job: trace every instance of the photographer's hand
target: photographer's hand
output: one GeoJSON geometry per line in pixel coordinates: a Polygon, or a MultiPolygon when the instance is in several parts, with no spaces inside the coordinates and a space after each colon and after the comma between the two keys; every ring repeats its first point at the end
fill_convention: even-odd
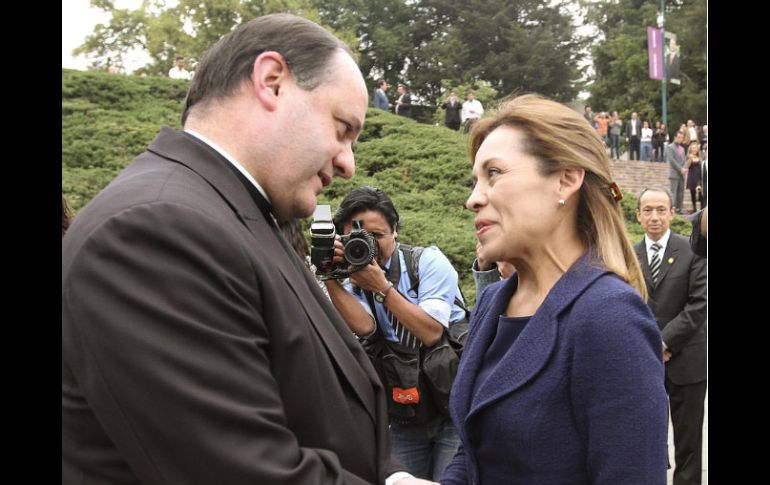
{"type": "Polygon", "coordinates": [[[367,266],[362,269],[351,274],[349,278],[352,283],[363,289],[375,292],[383,290],[388,285],[388,281],[383,270],[374,259],[367,266]]]}

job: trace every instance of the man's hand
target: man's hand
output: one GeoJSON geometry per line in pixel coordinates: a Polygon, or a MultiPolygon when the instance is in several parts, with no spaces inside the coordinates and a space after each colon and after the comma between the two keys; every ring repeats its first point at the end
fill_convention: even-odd
{"type": "Polygon", "coordinates": [[[366,266],[362,269],[351,274],[349,278],[352,283],[363,289],[375,292],[383,290],[388,283],[384,270],[380,267],[374,259],[366,266]]]}
{"type": "Polygon", "coordinates": [[[672,355],[672,353],[668,350],[664,350],[663,355],[663,362],[666,363],[671,359],[672,355]]]}

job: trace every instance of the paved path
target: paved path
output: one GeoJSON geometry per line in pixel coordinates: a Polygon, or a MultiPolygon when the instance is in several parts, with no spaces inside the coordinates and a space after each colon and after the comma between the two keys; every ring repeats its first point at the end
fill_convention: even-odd
{"type": "MultiPolygon", "coordinates": [[[[703,446],[702,469],[702,485],[708,485],[708,475],[707,471],[708,461],[708,392],[706,393],[704,418],[703,435],[703,446]]],[[[673,433],[670,421],[669,419],[668,447],[669,455],[669,459],[673,469],[668,470],[667,479],[667,484],[672,485],[673,483],[674,450],[673,433]]]]}

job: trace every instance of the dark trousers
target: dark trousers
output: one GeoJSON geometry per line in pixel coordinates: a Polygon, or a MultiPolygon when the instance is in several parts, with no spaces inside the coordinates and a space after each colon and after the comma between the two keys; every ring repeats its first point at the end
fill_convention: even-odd
{"type": "Polygon", "coordinates": [[[620,156],[619,152],[620,148],[620,135],[610,134],[611,153],[611,157],[615,160],[619,159],[620,156]]]}
{"type": "Polygon", "coordinates": [[[453,130],[458,131],[460,126],[460,121],[458,120],[456,121],[446,121],[445,124],[446,127],[453,130]]]}
{"type": "Polygon", "coordinates": [[[692,204],[693,208],[693,212],[698,211],[696,202],[700,201],[700,206],[702,210],[704,204],[702,192],[699,192],[695,189],[689,189],[690,191],[692,204]]]}
{"type": "Polygon", "coordinates": [[[663,162],[665,161],[663,157],[664,149],[664,144],[660,143],[653,142],[653,153],[652,160],[658,162],[663,162]]]}
{"type": "Polygon", "coordinates": [[[674,447],[675,467],[673,477],[673,485],[700,485],[702,470],[702,433],[705,409],[704,404],[707,385],[706,381],[685,385],[676,385],[666,377],[665,386],[669,398],[674,439],[674,447]]]}
{"type": "Polygon", "coordinates": [[[629,137],[629,160],[639,160],[640,154],[640,138],[632,136],[633,137],[629,137]]]}

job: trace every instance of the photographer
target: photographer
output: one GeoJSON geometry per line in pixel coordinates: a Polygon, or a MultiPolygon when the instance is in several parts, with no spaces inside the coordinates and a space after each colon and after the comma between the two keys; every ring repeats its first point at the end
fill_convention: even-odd
{"type": "MultiPolygon", "coordinates": [[[[456,372],[458,360],[453,350],[445,345],[449,326],[467,320],[457,274],[446,256],[437,247],[413,248],[397,242],[399,216],[391,200],[382,190],[370,187],[358,187],[343,200],[334,218],[334,224],[339,234],[350,235],[354,225],[353,221],[362,220],[362,226],[376,241],[376,254],[373,260],[362,269],[351,273],[344,283],[334,279],[327,279],[326,284],[333,303],[353,332],[365,340],[364,345],[379,371],[388,396],[394,456],[415,476],[438,481],[457,450],[459,439],[449,417],[445,400],[456,372]],[[453,362],[443,362],[449,382],[444,383],[445,396],[436,393],[433,382],[424,365],[434,350],[446,350],[454,358],[453,362]],[[398,381],[402,373],[413,375],[414,383],[406,384],[398,381]],[[371,341],[388,344],[380,346],[377,354],[372,354],[371,341]],[[395,360],[412,369],[396,369],[389,367],[395,360]],[[416,261],[418,285],[410,276],[416,261]],[[413,358],[405,358],[411,350],[413,358]],[[388,378],[396,373],[399,377],[388,378]]],[[[335,263],[345,261],[343,241],[335,241],[335,263]]],[[[442,353],[438,358],[431,357],[432,362],[448,356],[442,353]]]]}

